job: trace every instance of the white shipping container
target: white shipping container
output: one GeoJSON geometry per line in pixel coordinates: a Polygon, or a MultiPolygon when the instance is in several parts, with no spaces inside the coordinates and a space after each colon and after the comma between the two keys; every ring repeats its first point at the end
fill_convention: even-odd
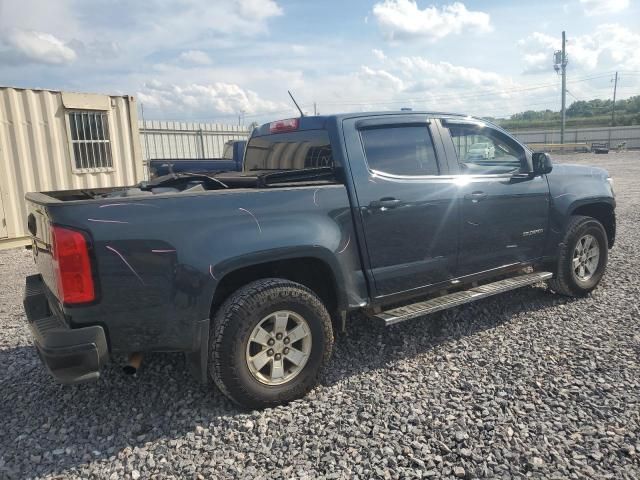
{"type": "Polygon", "coordinates": [[[135,184],[143,179],[143,167],[135,99],[130,96],[115,96],[5,87],[0,87],[0,248],[27,244],[25,196],[26,192],[123,186],[135,184]]]}

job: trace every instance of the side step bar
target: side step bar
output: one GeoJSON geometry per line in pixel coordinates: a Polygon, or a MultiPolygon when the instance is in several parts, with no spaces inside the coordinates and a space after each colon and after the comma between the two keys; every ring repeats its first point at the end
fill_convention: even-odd
{"type": "Polygon", "coordinates": [[[373,318],[383,321],[386,326],[392,325],[407,320],[412,319],[477,300],[549,279],[554,275],[550,272],[534,272],[490,283],[438,297],[416,303],[395,308],[372,315],[373,318]]]}

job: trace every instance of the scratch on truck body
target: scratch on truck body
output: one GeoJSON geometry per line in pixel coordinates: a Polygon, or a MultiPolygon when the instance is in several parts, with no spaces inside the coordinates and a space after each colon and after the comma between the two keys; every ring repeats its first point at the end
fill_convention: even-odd
{"type": "Polygon", "coordinates": [[[576,196],[576,194],[572,193],[563,193],[565,194],[561,194],[554,197],[554,199],[557,199],[566,196],[576,196]]]}
{"type": "Polygon", "coordinates": [[[87,220],[92,222],[105,223],[127,224],[130,223],[126,221],[114,220],[102,219],[98,219],[88,218],[87,220]]]}
{"type": "Polygon", "coordinates": [[[342,249],[336,252],[337,254],[341,254],[342,253],[346,250],[350,243],[350,233],[347,241],[342,249]]]}
{"type": "Polygon", "coordinates": [[[260,234],[262,231],[260,224],[258,220],[254,214],[248,210],[243,208],[238,208],[238,210],[242,211],[250,215],[254,220],[258,228],[260,234]]]}
{"type": "Polygon", "coordinates": [[[116,203],[101,205],[99,208],[115,207],[120,206],[143,206],[148,207],[159,208],[161,208],[156,205],[149,204],[143,203],[137,203],[131,202],[133,203],[116,203]]]}
{"type": "Polygon", "coordinates": [[[112,247],[107,245],[106,248],[114,253],[120,257],[120,258],[123,262],[135,276],[139,279],[142,284],[146,286],[145,282],[119,251],[112,247]]]}

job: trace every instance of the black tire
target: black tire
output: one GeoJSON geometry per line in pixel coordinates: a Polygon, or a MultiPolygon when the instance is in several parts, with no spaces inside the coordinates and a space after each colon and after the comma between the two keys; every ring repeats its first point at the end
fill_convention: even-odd
{"type": "Polygon", "coordinates": [[[209,372],[216,385],[231,400],[242,407],[254,409],[280,405],[302,397],[315,386],[320,372],[330,358],[333,344],[333,330],[330,316],[322,302],[315,293],[303,285],[283,279],[273,278],[255,281],[239,289],[227,299],[215,314],[209,350],[209,372]],[[307,362],[297,375],[282,385],[266,385],[257,380],[249,369],[246,358],[247,346],[251,333],[261,320],[273,313],[281,310],[291,311],[303,317],[307,322],[311,335],[311,348],[307,362]]]}
{"type": "Polygon", "coordinates": [[[597,287],[605,271],[608,259],[608,242],[606,232],[602,224],[594,218],[586,216],[572,216],[568,224],[563,241],[560,246],[555,277],[549,281],[549,286],[555,292],[566,296],[577,297],[585,296],[597,287]],[[591,234],[597,240],[599,248],[599,259],[596,270],[588,280],[581,280],[574,271],[572,266],[574,250],[578,241],[586,234],[591,234]]]}

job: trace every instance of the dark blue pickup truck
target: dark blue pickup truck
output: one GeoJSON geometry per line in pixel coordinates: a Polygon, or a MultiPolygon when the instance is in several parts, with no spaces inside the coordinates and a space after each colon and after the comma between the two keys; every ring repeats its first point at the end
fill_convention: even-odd
{"type": "Polygon", "coordinates": [[[138,368],[143,351],[185,351],[189,366],[201,381],[212,379],[231,400],[250,408],[274,405],[301,397],[315,385],[319,373],[331,355],[335,328],[344,327],[349,312],[360,311],[375,321],[389,325],[542,281],[560,295],[583,296],[594,290],[603,276],[616,231],[613,183],[604,169],[570,165],[552,165],[548,154],[532,152],[499,127],[472,117],[442,113],[388,112],[305,117],[272,122],[255,129],[246,147],[243,171],[218,174],[173,174],[128,188],[28,193],[28,224],[39,274],[27,278],[24,304],[37,349],[53,377],[66,384],[95,379],[113,353],[130,354],[129,372],[138,368]]]}

